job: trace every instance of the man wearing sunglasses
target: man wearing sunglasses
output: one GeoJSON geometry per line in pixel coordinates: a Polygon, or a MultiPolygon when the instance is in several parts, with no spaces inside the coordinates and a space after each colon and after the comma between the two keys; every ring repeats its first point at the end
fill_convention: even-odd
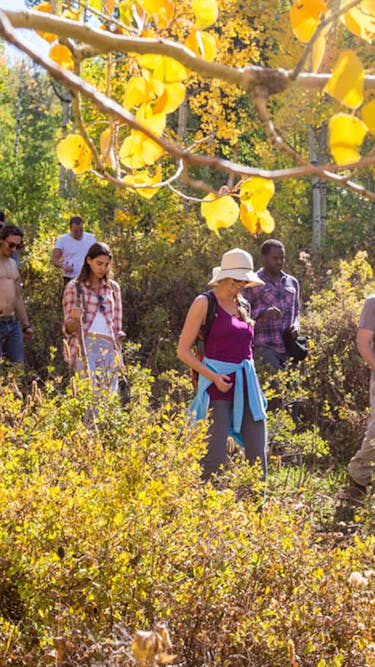
{"type": "Polygon", "coordinates": [[[6,358],[9,362],[24,363],[24,352],[23,337],[31,338],[33,334],[32,328],[28,320],[20,286],[20,277],[16,263],[12,257],[13,253],[22,247],[23,231],[20,227],[12,224],[5,224],[0,231],[0,358],[6,358]]]}

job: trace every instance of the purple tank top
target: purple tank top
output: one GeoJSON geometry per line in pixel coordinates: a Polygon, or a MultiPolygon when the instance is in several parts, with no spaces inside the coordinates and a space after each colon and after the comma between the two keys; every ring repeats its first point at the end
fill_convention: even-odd
{"type": "MultiPolygon", "coordinates": [[[[217,302],[217,315],[214,319],[205,345],[205,355],[210,358],[233,363],[240,363],[245,359],[252,359],[252,353],[253,329],[251,324],[247,323],[235,316],[229,315],[217,302]]],[[[211,384],[207,391],[211,400],[232,400],[234,393],[234,386],[226,393],[219,391],[215,385],[211,384]]],[[[235,373],[230,374],[234,383],[235,373]]]]}

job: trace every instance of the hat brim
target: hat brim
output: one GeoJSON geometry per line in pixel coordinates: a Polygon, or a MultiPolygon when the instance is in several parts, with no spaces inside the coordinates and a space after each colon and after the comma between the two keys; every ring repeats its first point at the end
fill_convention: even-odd
{"type": "Polygon", "coordinates": [[[226,278],[232,278],[236,280],[246,281],[246,286],[260,286],[264,285],[264,281],[261,280],[256,273],[250,270],[240,269],[220,269],[216,275],[206,284],[210,285],[214,285],[218,283],[226,278]]]}

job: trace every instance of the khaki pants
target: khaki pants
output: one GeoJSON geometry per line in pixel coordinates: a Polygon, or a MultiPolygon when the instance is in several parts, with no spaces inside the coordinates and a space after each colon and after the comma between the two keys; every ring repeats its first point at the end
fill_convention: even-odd
{"type": "Polygon", "coordinates": [[[372,476],[375,470],[375,373],[371,373],[370,388],[370,416],[368,421],[367,428],[361,447],[351,459],[348,466],[348,470],[351,477],[359,484],[366,487],[371,482],[372,476]]]}

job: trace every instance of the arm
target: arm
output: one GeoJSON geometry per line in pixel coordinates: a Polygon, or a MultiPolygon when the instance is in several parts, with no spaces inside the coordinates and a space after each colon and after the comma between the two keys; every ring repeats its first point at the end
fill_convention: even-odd
{"type": "Polygon", "coordinates": [[[25,337],[30,337],[34,334],[32,328],[28,322],[28,319],[18,279],[16,282],[16,295],[15,312],[18,319],[21,325],[23,333],[25,337]]]}
{"type": "Polygon", "coordinates": [[[220,391],[226,392],[233,386],[229,376],[213,372],[209,369],[201,362],[197,358],[192,352],[191,349],[197,337],[201,326],[204,322],[206,317],[208,305],[208,298],[200,294],[192,304],[187,314],[178,344],[177,353],[178,358],[190,367],[206,377],[213,382],[220,391]]]}
{"type": "Polygon", "coordinates": [[[297,280],[295,280],[295,286],[296,292],[294,302],[294,319],[291,325],[290,330],[292,334],[296,337],[298,335],[300,328],[300,289],[299,284],[297,280]]]}
{"type": "Polygon", "coordinates": [[[77,298],[76,291],[76,283],[71,281],[65,288],[63,296],[63,304],[64,320],[63,327],[64,333],[70,335],[78,332],[82,314],[82,309],[76,305],[77,298]]]}
{"type": "Polygon", "coordinates": [[[52,252],[51,261],[51,262],[55,267],[60,269],[64,269],[66,273],[71,273],[73,270],[72,266],[68,264],[63,262],[63,257],[61,249],[57,248],[54,248],[52,252]]]}
{"type": "Polygon", "coordinates": [[[375,353],[373,348],[374,332],[373,330],[363,328],[359,328],[357,335],[357,348],[361,356],[367,363],[371,370],[375,372],[375,353]]]}
{"type": "Polygon", "coordinates": [[[120,286],[116,283],[112,281],[112,285],[114,304],[113,329],[116,341],[120,341],[124,339],[126,335],[122,329],[122,303],[120,286]]]}

